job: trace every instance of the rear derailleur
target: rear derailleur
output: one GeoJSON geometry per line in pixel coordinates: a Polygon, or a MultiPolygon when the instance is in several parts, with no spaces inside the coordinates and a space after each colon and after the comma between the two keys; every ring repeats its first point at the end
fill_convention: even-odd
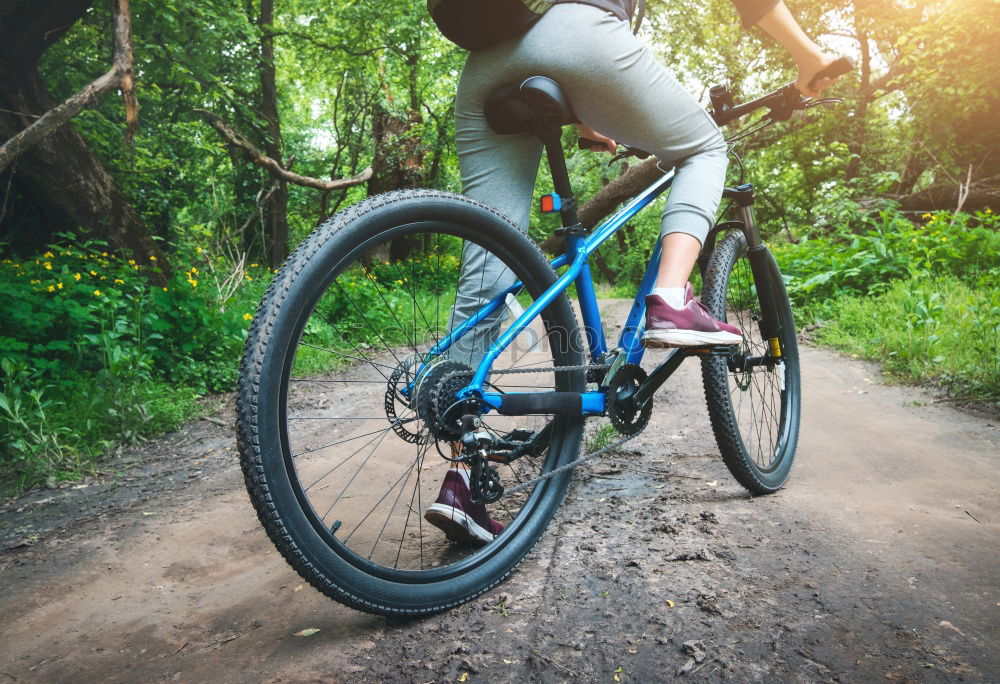
{"type": "Polygon", "coordinates": [[[470,486],[473,503],[481,504],[495,502],[504,495],[504,488],[494,463],[509,465],[515,460],[524,456],[532,457],[540,454],[547,448],[551,431],[551,422],[539,432],[521,429],[516,429],[502,436],[498,436],[486,430],[478,416],[466,413],[462,418],[462,454],[460,460],[470,465],[470,486]]]}
{"type": "Polygon", "coordinates": [[[471,466],[470,479],[471,500],[475,504],[483,504],[492,503],[500,499],[504,491],[498,472],[488,461],[495,442],[493,435],[484,429],[480,417],[468,414],[462,417],[462,460],[471,466]]]}

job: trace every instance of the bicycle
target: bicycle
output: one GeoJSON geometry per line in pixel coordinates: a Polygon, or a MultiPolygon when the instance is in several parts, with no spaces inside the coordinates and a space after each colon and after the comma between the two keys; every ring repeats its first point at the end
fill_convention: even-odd
{"type": "MultiPolygon", "coordinates": [[[[724,190],[741,218],[716,224],[698,261],[703,281],[702,301],[718,319],[736,321],[745,339],[737,346],[673,349],[649,375],[641,368],[644,298],[655,280],[660,248],[658,241],[616,345],[607,346],[587,257],[672,184],[671,169],[588,234],[579,223],[561,143],[561,127],[575,119],[557,84],[542,76],[497,91],[487,104],[487,120],[499,132],[533,132],[544,143],[556,193],[542,197],[545,211],[560,214],[567,250],[551,261],[505,217],[463,196],[428,190],[400,191],[372,197],[337,214],[314,231],[286,261],[260,304],[246,342],[237,393],[238,442],[246,485],[261,522],[282,556],[315,588],[350,607],[385,615],[434,613],[468,602],[504,580],[540,538],[566,492],[573,467],[639,434],[650,418],[654,393],[689,356],[700,359],[712,427],[724,461],[735,478],[754,495],[777,491],[787,480],[798,439],[800,395],[799,361],[793,315],[778,267],[760,237],[753,217],[754,189],[749,183],[724,190]],[[424,525],[422,514],[440,479],[426,473],[437,460],[467,464],[472,498],[503,524],[503,531],[482,546],[452,543],[424,525]],[[584,419],[606,415],[620,438],[607,448],[580,457],[584,419]],[[484,293],[464,320],[449,320],[458,297],[469,291],[484,293]],[[470,267],[489,257],[505,266],[489,287],[470,267]],[[584,324],[581,330],[566,294],[575,285],[584,324]]],[[[713,115],[722,126],[763,108],[768,113],[734,139],[789,118],[794,111],[840,101],[834,98],[803,99],[792,84],[738,106],[725,86],[711,89],[713,115]]],[[[853,67],[841,58],[822,75],[841,75],[853,67]]],[[[624,155],[643,156],[642,150],[625,149],[624,155]]]]}

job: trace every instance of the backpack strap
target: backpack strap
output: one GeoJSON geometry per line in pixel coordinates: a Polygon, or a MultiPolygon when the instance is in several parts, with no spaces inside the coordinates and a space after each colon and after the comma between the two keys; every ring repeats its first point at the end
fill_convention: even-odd
{"type": "Polygon", "coordinates": [[[637,35],[640,27],[643,21],[646,7],[646,0],[638,0],[636,11],[635,23],[633,29],[633,33],[637,35]]]}

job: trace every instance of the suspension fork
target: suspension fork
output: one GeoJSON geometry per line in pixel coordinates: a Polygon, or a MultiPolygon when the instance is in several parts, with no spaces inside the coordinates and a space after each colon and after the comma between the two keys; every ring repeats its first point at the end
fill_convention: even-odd
{"type": "Polygon", "coordinates": [[[777,299],[778,284],[775,280],[780,278],[780,274],[774,265],[774,261],[767,246],[762,242],[754,221],[753,208],[755,193],[751,183],[734,188],[726,188],[722,197],[733,199],[737,205],[741,220],[719,224],[711,231],[699,262],[703,276],[706,272],[708,260],[714,248],[715,241],[719,233],[731,229],[739,229],[744,234],[747,245],[747,255],[756,288],[761,314],[761,319],[758,324],[762,339],[767,341],[771,357],[780,357],[782,353],[780,337],[783,331],[781,318],[778,314],[777,299]]]}
{"type": "Polygon", "coordinates": [[[767,341],[771,357],[782,357],[780,338],[783,331],[780,318],[777,312],[776,290],[774,279],[779,276],[777,270],[772,268],[773,259],[766,245],[761,241],[753,220],[752,206],[740,207],[748,243],[748,258],[757,292],[758,301],[760,305],[761,315],[759,326],[762,339],[767,341]]]}

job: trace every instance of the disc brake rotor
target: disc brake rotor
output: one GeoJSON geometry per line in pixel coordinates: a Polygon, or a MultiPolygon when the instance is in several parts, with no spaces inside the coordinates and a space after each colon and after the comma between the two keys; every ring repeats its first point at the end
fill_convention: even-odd
{"type": "MultiPolygon", "coordinates": [[[[421,435],[407,427],[410,423],[405,423],[400,419],[398,414],[412,408],[415,403],[403,393],[409,388],[412,396],[415,386],[415,376],[422,360],[419,355],[414,354],[400,362],[389,377],[384,398],[384,409],[393,431],[406,442],[415,444],[421,441],[421,435]]],[[[412,424],[419,426],[419,421],[412,424]]]]}

